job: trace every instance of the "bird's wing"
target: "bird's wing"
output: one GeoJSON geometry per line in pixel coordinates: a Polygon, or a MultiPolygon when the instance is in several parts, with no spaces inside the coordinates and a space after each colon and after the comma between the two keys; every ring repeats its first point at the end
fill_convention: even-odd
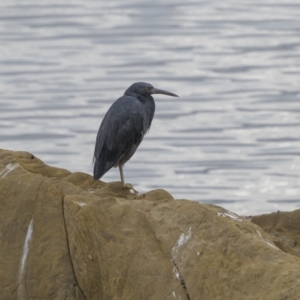
{"type": "Polygon", "coordinates": [[[94,169],[94,178],[96,179],[100,178],[110,169],[127,153],[128,153],[133,145],[139,145],[143,138],[145,129],[144,119],[145,111],[143,106],[136,98],[128,96],[123,96],[116,101],[107,112],[101,124],[97,137],[94,155],[95,162],[94,169]]]}

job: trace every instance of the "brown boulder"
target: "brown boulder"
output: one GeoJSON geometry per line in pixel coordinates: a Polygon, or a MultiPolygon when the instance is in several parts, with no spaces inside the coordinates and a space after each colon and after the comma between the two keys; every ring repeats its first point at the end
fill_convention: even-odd
{"type": "Polygon", "coordinates": [[[252,222],[260,226],[265,231],[271,234],[274,238],[274,244],[283,251],[291,254],[300,257],[300,210],[296,210],[292,212],[281,212],[279,211],[275,213],[256,216],[252,218],[252,222]]]}
{"type": "Polygon", "coordinates": [[[119,182],[106,184],[82,173],[75,173],[48,166],[29,153],[0,150],[0,299],[180,299],[300,299],[300,281],[299,277],[300,259],[295,253],[281,246],[285,238],[298,241],[300,235],[296,231],[281,231],[279,236],[273,235],[274,223],[268,227],[270,234],[257,225],[220,207],[184,200],[176,200],[164,190],[157,190],[138,196],[122,189],[119,182]]]}

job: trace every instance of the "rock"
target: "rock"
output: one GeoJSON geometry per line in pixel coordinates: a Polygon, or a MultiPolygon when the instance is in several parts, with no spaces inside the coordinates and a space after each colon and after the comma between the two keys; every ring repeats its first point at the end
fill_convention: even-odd
{"type": "Polygon", "coordinates": [[[258,216],[252,217],[252,222],[260,226],[265,231],[271,234],[274,238],[274,244],[283,251],[291,254],[300,257],[300,230],[299,232],[300,224],[300,210],[296,210],[292,212],[280,212],[258,216]]]}
{"type": "Polygon", "coordinates": [[[298,241],[300,235],[292,224],[300,219],[295,217],[285,231],[278,230],[282,223],[271,221],[266,222],[253,218],[253,222],[227,211],[221,207],[184,200],[176,200],[165,190],[155,190],[142,195],[136,195],[122,189],[120,182],[108,183],[94,180],[91,176],[48,166],[29,153],[0,150],[0,299],[169,299],[300,299],[300,281],[299,276],[300,258],[279,243],[283,237],[298,241]],[[276,230],[281,233],[279,237],[274,234],[276,230]]]}

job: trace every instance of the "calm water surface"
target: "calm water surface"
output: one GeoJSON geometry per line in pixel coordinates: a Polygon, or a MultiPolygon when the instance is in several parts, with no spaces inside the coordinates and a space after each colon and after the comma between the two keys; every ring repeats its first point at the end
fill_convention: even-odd
{"type": "MultiPolygon", "coordinates": [[[[217,204],[239,214],[255,214],[280,210],[292,210],[300,207],[300,5],[299,1],[240,1],[92,1],[45,1],[12,0],[0,3],[0,89],[1,93],[0,148],[30,151],[46,163],[71,170],[92,173],[92,157],[96,135],[103,116],[114,100],[123,94],[129,85],[136,81],[151,82],[154,86],[179,94],[180,98],[156,96],[156,113],[151,129],[135,155],[125,167],[125,178],[141,192],[163,187],[176,197],[217,204]]],[[[119,181],[118,169],[113,169],[103,177],[104,181],[119,181]]]]}

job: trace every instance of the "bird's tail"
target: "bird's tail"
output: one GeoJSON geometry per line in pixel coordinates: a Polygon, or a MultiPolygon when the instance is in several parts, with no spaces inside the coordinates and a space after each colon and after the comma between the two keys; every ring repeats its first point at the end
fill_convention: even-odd
{"type": "Polygon", "coordinates": [[[95,180],[97,180],[101,178],[105,173],[104,169],[104,165],[100,163],[98,159],[94,157],[93,161],[94,163],[94,169],[93,176],[95,180]]]}

